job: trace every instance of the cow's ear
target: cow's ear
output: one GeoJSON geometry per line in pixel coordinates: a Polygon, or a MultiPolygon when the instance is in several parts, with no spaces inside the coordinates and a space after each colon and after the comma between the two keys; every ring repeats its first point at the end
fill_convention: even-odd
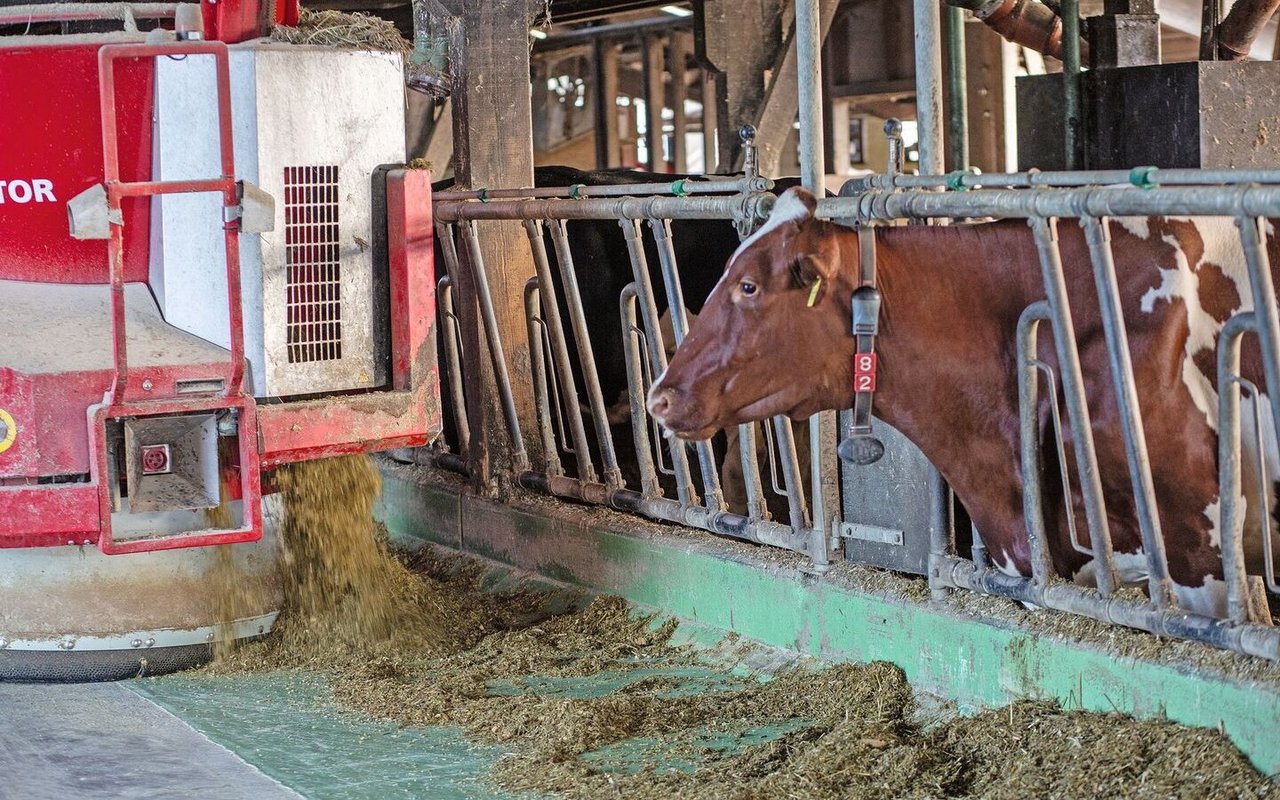
{"type": "Polygon", "coordinates": [[[793,263],[791,269],[791,278],[792,288],[798,288],[810,290],[816,285],[830,284],[834,279],[838,270],[836,266],[832,261],[829,253],[816,252],[801,255],[793,263]]]}

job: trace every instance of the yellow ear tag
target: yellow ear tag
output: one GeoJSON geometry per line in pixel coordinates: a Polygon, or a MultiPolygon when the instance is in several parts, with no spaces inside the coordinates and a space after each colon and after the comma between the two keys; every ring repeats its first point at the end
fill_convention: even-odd
{"type": "Polygon", "coordinates": [[[818,293],[820,289],[822,280],[821,277],[815,279],[807,300],[807,307],[813,307],[817,299],[818,293]]]}

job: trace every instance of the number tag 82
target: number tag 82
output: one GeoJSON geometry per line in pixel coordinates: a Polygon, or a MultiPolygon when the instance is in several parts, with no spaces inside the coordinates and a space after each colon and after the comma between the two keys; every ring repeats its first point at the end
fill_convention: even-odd
{"type": "Polygon", "coordinates": [[[876,353],[856,353],[853,360],[854,391],[858,393],[865,392],[872,392],[876,391],[877,357],[876,353]]]}

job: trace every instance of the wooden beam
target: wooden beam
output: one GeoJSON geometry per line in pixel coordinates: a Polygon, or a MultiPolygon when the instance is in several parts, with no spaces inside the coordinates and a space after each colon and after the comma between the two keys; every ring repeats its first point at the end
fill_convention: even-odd
{"type": "Polygon", "coordinates": [[[713,94],[722,103],[718,115],[718,162],[720,171],[728,171],[741,162],[741,143],[738,133],[740,126],[757,121],[766,90],[766,72],[775,66],[783,41],[783,14],[792,5],[791,0],[707,0],[696,8],[696,18],[702,21],[698,56],[705,66],[717,71],[718,91],[713,94]]]}
{"type": "Polygon", "coordinates": [[[665,171],[666,162],[663,158],[662,147],[662,109],[665,103],[664,60],[665,37],[655,35],[644,37],[644,62],[646,118],[646,140],[648,151],[647,166],[650,172],[665,171]]]}
{"type": "MultiPolygon", "coordinates": [[[[456,184],[467,188],[532,186],[533,168],[528,27],[531,16],[530,0],[451,0],[462,21],[461,45],[452,68],[457,78],[452,96],[456,184]]],[[[526,442],[537,446],[534,410],[522,292],[526,281],[535,274],[522,225],[511,222],[478,223],[480,249],[488,279],[518,417],[526,442]]],[[[491,486],[484,470],[491,456],[495,475],[509,475],[514,451],[504,425],[497,386],[476,307],[473,275],[456,276],[463,334],[472,448],[469,458],[479,489],[491,486]]],[[[470,261],[461,247],[464,266],[470,261]]]]}
{"type": "Polygon", "coordinates": [[[687,85],[685,79],[688,56],[692,49],[692,35],[683,33],[673,33],[670,39],[667,70],[671,78],[668,84],[670,103],[669,107],[673,109],[672,160],[673,170],[678,173],[688,173],[687,161],[685,101],[687,96],[687,85]]]}
{"type": "Polygon", "coordinates": [[[595,131],[596,164],[598,169],[606,169],[620,164],[617,98],[619,94],[619,47],[616,43],[597,40],[593,46],[595,73],[596,124],[595,131]]]}
{"type": "Polygon", "coordinates": [[[717,96],[717,83],[715,75],[704,68],[701,72],[702,122],[702,131],[704,160],[703,171],[709,175],[719,170],[717,140],[719,103],[717,96]]]}
{"type": "MultiPolygon", "coordinates": [[[[779,55],[766,96],[756,117],[758,155],[761,174],[772,177],[778,174],[783,148],[792,132],[798,111],[798,65],[794,40],[795,26],[793,21],[785,46],[779,55]]],[[[824,43],[840,0],[820,0],[818,15],[821,28],[821,39],[824,43]]]]}
{"type": "Polygon", "coordinates": [[[1009,146],[1015,137],[1016,126],[1014,116],[1014,74],[1017,66],[1018,46],[1007,41],[975,19],[966,24],[967,91],[969,106],[970,163],[986,173],[1016,170],[1016,147],[1009,146]]]}

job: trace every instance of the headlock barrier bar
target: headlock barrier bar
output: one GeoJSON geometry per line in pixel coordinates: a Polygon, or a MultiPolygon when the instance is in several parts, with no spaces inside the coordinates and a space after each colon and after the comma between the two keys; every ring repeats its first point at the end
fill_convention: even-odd
{"type": "MultiPolygon", "coordinates": [[[[841,197],[819,199],[818,216],[840,222],[1025,218],[1036,244],[1046,299],[1026,308],[1016,329],[1024,508],[1033,575],[1013,577],[989,566],[977,530],[969,560],[956,552],[948,489],[937,470],[930,470],[929,583],[936,600],[960,589],[991,594],[1171,637],[1197,640],[1251,655],[1280,660],[1280,629],[1270,627],[1261,587],[1277,588],[1273,567],[1262,576],[1247,575],[1242,542],[1240,391],[1249,389],[1257,410],[1260,390],[1239,375],[1241,337],[1254,332],[1262,349],[1272,422],[1280,423],[1280,329],[1262,217],[1280,217],[1280,170],[1143,170],[1060,173],[875,175],[848,181],[841,197]],[[1107,225],[1111,216],[1227,216],[1236,219],[1253,297],[1266,300],[1226,321],[1218,350],[1220,526],[1228,610],[1225,620],[1181,610],[1174,601],[1107,225]],[[1074,217],[1084,229],[1098,301],[1148,575],[1148,600],[1122,599],[1070,304],[1062,261],[1057,225],[1074,217]],[[1073,545],[1094,559],[1097,590],[1065,583],[1054,576],[1044,515],[1038,412],[1042,372],[1053,395],[1060,385],[1088,539],[1073,545]],[[1049,323],[1058,374],[1036,358],[1037,329],[1049,323]]],[[[808,554],[819,572],[827,563],[841,511],[826,507],[819,485],[841,469],[830,447],[811,447],[812,506],[805,500],[802,463],[789,422],[779,417],[766,424],[762,457],[755,425],[737,426],[737,446],[727,456],[741,461],[742,500],[726,501],[720,464],[709,442],[694,443],[700,481],[696,483],[685,445],[658,431],[644,406],[648,387],[667,365],[669,336],[678,346],[689,326],[670,220],[713,219],[733,221],[744,235],[766,217],[775,197],[758,190],[771,184],[752,175],[740,180],[712,182],[723,196],[704,188],[675,192],[665,184],[441,192],[435,210],[445,264],[452,276],[467,268],[477,296],[459,299],[449,278],[440,281],[442,347],[458,440],[435,452],[436,464],[464,472],[469,466],[448,448],[465,448],[470,433],[464,402],[469,392],[490,391],[462,372],[455,303],[474,303],[484,327],[508,433],[524,455],[478,238],[486,220],[522,220],[537,274],[524,288],[529,358],[542,457],[536,468],[517,458],[515,480],[524,488],[808,554]],[[630,446],[611,424],[590,337],[580,284],[596,277],[577,273],[566,220],[609,220],[620,224],[633,280],[618,297],[630,426],[630,446]],[[785,498],[788,525],[772,520],[757,459],[768,458],[774,491],[785,498]],[[656,292],[666,301],[672,324],[664,335],[656,292]],[[659,260],[651,272],[646,240],[659,260]]],[[[1065,462],[1062,421],[1054,421],[1059,455],[1065,462]]],[[[1273,558],[1271,538],[1265,535],[1266,559],[1273,558]]]]}

